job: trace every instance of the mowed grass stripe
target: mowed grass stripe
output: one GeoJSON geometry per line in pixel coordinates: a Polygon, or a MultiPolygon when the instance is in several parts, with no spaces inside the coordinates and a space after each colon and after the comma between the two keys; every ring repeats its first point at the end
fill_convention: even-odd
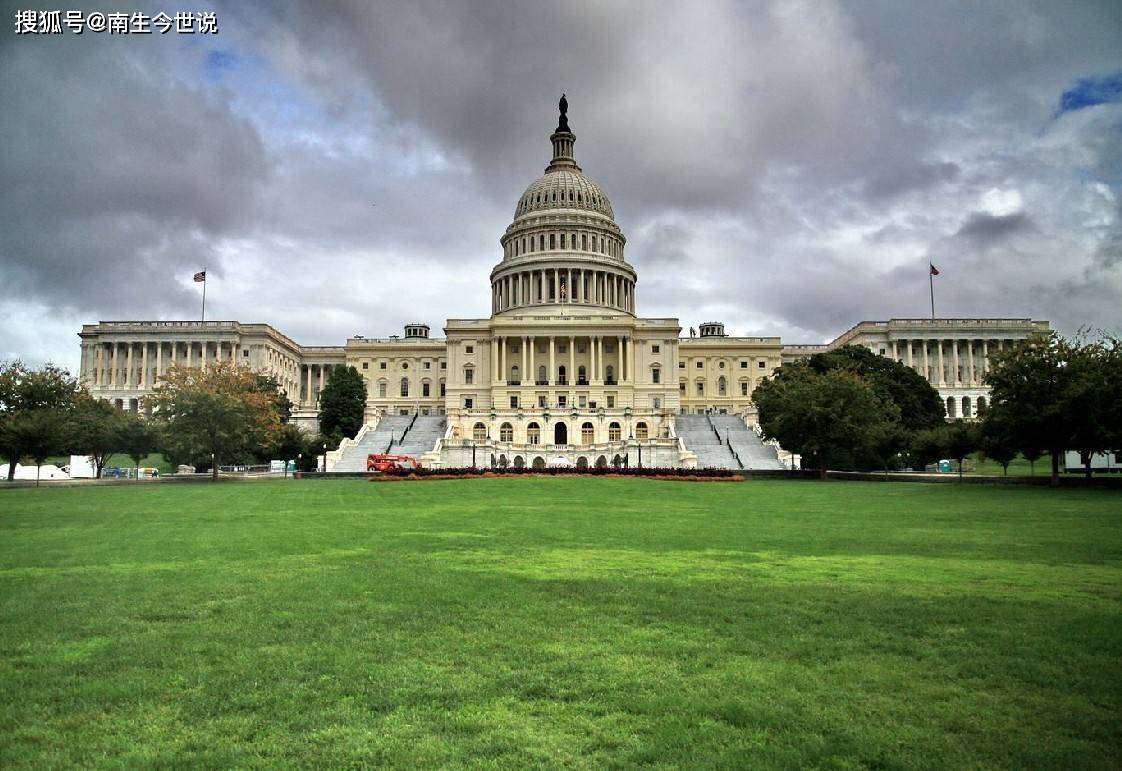
{"type": "Polygon", "coordinates": [[[1122,497],[1111,491],[983,488],[946,485],[790,482],[680,483],[627,479],[522,478],[378,484],[349,481],[0,490],[0,766],[147,765],[623,766],[649,764],[766,767],[1115,767],[1119,760],[1122,680],[1122,497]]]}

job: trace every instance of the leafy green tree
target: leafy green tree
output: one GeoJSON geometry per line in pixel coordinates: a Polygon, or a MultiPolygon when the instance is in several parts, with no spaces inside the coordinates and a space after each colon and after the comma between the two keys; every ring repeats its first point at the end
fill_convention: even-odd
{"type": "Polygon", "coordinates": [[[958,420],[950,425],[948,431],[948,449],[950,456],[958,462],[958,475],[961,483],[963,475],[963,465],[965,457],[979,448],[979,436],[976,424],[963,420],[958,420]]]}
{"type": "Polygon", "coordinates": [[[980,427],[979,447],[984,457],[1001,464],[1005,476],[1007,476],[1009,464],[1017,456],[1017,442],[1013,425],[1006,415],[1003,408],[995,408],[988,411],[980,427]]]}
{"type": "Polygon", "coordinates": [[[280,416],[281,422],[287,424],[291,417],[293,404],[281,386],[274,375],[256,374],[256,389],[273,399],[274,406],[280,416]]]}
{"type": "Polygon", "coordinates": [[[355,367],[337,364],[331,371],[320,395],[320,431],[327,436],[337,432],[348,438],[354,438],[364,423],[365,406],[367,396],[365,380],[355,367]]]}
{"type": "Polygon", "coordinates": [[[212,464],[212,478],[216,480],[221,463],[251,455],[273,442],[282,424],[276,400],[259,388],[256,374],[229,361],[200,368],[172,366],[149,400],[169,454],[174,460],[191,459],[212,464]]]}
{"type": "Polygon", "coordinates": [[[945,424],[936,427],[915,432],[912,436],[910,452],[914,467],[923,470],[931,463],[936,463],[948,454],[949,439],[948,428],[945,424]]]}
{"type": "Polygon", "coordinates": [[[139,479],[139,465],[142,460],[157,449],[160,437],[156,428],[148,419],[134,412],[122,413],[117,429],[117,448],[132,459],[139,479]]]}
{"type": "Polygon", "coordinates": [[[851,455],[855,450],[866,452],[870,449],[874,434],[882,430],[881,424],[899,422],[898,407],[880,400],[867,380],[851,370],[834,368],[821,373],[804,361],[785,367],[758,386],[753,397],[758,410],[761,428],[766,438],[776,440],[786,449],[800,454],[819,470],[823,479],[834,458],[851,455]]]}
{"type": "Polygon", "coordinates": [[[71,453],[90,456],[94,463],[96,477],[100,478],[102,471],[109,456],[118,449],[119,430],[123,413],[108,401],[96,398],[83,389],[76,394],[74,408],[70,411],[67,429],[67,444],[71,453]]]}
{"type": "Polygon", "coordinates": [[[867,380],[878,397],[887,404],[894,404],[899,411],[899,423],[905,430],[914,431],[938,427],[944,423],[945,410],[939,393],[924,377],[910,367],[889,357],[876,354],[864,346],[846,345],[827,352],[810,356],[807,361],[810,367],[821,373],[841,369],[854,372],[867,380]]]}
{"type": "Polygon", "coordinates": [[[1035,462],[1041,458],[1044,454],[1044,450],[1032,445],[1021,445],[1020,453],[1030,464],[1030,476],[1035,476],[1035,462]]]}
{"type": "Polygon", "coordinates": [[[30,369],[19,360],[0,366],[0,455],[9,461],[8,479],[14,478],[16,464],[26,455],[33,456],[39,466],[47,456],[61,452],[66,445],[62,417],[73,405],[77,389],[76,380],[65,370],[49,364],[40,369],[30,369]],[[42,432],[38,436],[35,432],[35,426],[42,432]]]}
{"type": "Polygon", "coordinates": [[[906,449],[911,438],[912,434],[899,423],[892,420],[885,420],[874,423],[869,432],[869,451],[880,463],[886,478],[890,466],[897,466],[896,462],[901,453],[906,449]]]}

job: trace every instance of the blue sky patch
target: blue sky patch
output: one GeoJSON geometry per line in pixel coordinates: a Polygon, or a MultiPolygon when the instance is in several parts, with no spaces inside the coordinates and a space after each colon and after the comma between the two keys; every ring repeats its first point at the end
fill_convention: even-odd
{"type": "Polygon", "coordinates": [[[1107,75],[1082,78],[1078,79],[1073,86],[1062,93],[1057,115],[1100,104],[1122,100],[1122,71],[1107,75]]]}
{"type": "Polygon", "coordinates": [[[227,50],[214,50],[208,53],[205,62],[205,67],[207,76],[210,80],[215,81],[221,80],[225,73],[236,67],[238,62],[238,57],[233,53],[227,50]]]}

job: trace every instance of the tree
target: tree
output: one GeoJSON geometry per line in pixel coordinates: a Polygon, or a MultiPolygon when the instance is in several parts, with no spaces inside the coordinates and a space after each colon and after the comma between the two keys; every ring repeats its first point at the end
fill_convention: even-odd
{"type": "Polygon", "coordinates": [[[18,360],[0,367],[0,455],[9,461],[8,480],[14,479],[16,463],[26,454],[36,459],[39,466],[48,456],[64,449],[65,442],[62,415],[73,406],[77,388],[76,380],[65,370],[49,364],[38,370],[28,368],[18,360]]]}
{"type": "Polygon", "coordinates": [[[123,413],[109,402],[94,397],[83,389],[76,394],[74,407],[69,413],[67,445],[71,453],[91,456],[94,462],[96,477],[100,477],[108,457],[118,449],[119,430],[123,413]]]}
{"type": "Polygon", "coordinates": [[[291,417],[293,404],[274,375],[256,374],[256,389],[271,398],[282,422],[287,424],[291,417]]]}
{"type": "Polygon", "coordinates": [[[964,458],[979,447],[979,439],[976,425],[964,420],[958,420],[951,424],[948,430],[948,450],[951,457],[957,460],[959,481],[961,482],[963,474],[963,466],[964,458]]]}
{"type": "Polygon", "coordinates": [[[1089,474],[1091,455],[1115,448],[1122,442],[1122,429],[1118,401],[1122,394],[1122,353],[1116,340],[1075,344],[1053,333],[1033,337],[993,356],[993,366],[985,378],[991,389],[991,406],[1005,409],[1021,450],[1041,448],[1051,456],[1051,484],[1058,485],[1061,454],[1068,449],[1079,450],[1089,474]]]}
{"type": "Polygon", "coordinates": [[[337,432],[349,438],[354,438],[364,423],[365,407],[367,397],[365,380],[355,367],[337,364],[332,370],[320,394],[320,430],[323,435],[331,435],[337,432]]]}
{"type": "Polygon", "coordinates": [[[869,451],[881,463],[886,479],[888,475],[889,467],[893,462],[907,446],[912,434],[896,421],[886,420],[877,422],[871,427],[869,435],[869,451]]]}
{"type": "Polygon", "coordinates": [[[813,355],[808,358],[809,366],[819,372],[842,369],[854,372],[867,380],[877,395],[883,402],[895,405],[899,409],[901,427],[909,431],[914,431],[938,427],[944,423],[945,410],[939,393],[924,377],[910,367],[892,358],[875,354],[865,346],[845,345],[828,352],[813,355]]]}
{"type": "Polygon", "coordinates": [[[254,372],[230,362],[222,362],[199,368],[172,366],[148,401],[151,406],[169,452],[173,457],[212,463],[212,479],[217,480],[219,464],[249,454],[273,442],[282,424],[276,401],[272,395],[261,391],[254,372]]]}
{"type": "Polygon", "coordinates": [[[881,424],[899,422],[898,408],[881,400],[867,381],[853,371],[838,369],[819,372],[804,361],[782,367],[776,375],[757,386],[753,398],[758,410],[761,428],[766,438],[776,440],[786,449],[800,454],[818,468],[823,479],[833,458],[856,451],[868,451],[874,434],[882,429],[881,424]]]}
{"type": "Polygon", "coordinates": [[[142,459],[156,450],[159,442],[159,436],[156,428],[144,417],[136,413],[122,413],[117,429],[117,449],[133,459],[139,480],[139,465],[142,459]]]}
{"type": "Polygon", "coordinates": [[[1004,408],[996,408],[988,411],[981,425],[980,432],[980,450],[985,457],[998,463],[1003,467],[1004,476],[1008,476],[1008,467],[1010,463],[1017,455],[1017,443],[1012,423],[1005,414],[1004,408]]]}
{"type": "Polygon", "coordinates": [[[945,424],[937,427],[916,432],[912,435],[911,450],[914,465],[923,471],[932,462],[936,463],[945,456],[948,451],[949,441],[948,428],[945,424]]]}

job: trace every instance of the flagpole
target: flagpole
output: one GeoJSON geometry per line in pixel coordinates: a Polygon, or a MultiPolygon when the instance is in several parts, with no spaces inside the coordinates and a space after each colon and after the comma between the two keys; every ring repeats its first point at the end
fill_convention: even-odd
{"type": "MultiPolygon", "coordinates": [[[[934,293],[933,295],[933,272],[929,269],[929,282],[931,302],[931,317],[933,321],[935,318],[934,293]]],[[[205,285],[204,287],[204,296],[205,294],[205,285]]]]}
{"type": "Polygon", "coordinates": [[[205,307],[206,285],[206,269],[204,266],[203,275],[203,285],[201,318],[201,322],[205,322],[205,307]]]}

